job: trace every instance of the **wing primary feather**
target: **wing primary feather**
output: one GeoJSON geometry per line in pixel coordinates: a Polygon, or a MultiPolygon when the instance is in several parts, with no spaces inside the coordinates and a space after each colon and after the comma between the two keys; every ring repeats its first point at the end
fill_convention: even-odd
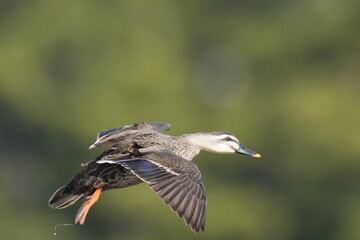
{"type": "Polygon", "coordinates": [[[188,187],[187,187],[185,191],[187,190],[187,194],[186,197],[181,204],[180,204],[178,209],[179,211],[178,213],[180,217],[183,217],[185,213],[189,206],[190,202],[191,201],[193,196],[192,196],[190,192],[192,188],[193,188],[195,184],[192,182],[191,181],[188,187]]]}
{"type": "Polygon", "coordinates": [[[198,225],[203,232],[205,229],[205,221],[206,205],[206,200],[203,199],[199,202],[201,202],[201,210],[200,215],[198,219],[197,225],[198,225]]]}
{"type": "Polygon", "coordinates": [[[183,201],[182,201],[177,209],[177,215],[181,218],[183,217],[185,213],[187,208],[188,208],[189,203],[191,200],[191,196],[188,194],[186,194],[186,195],[183,201]]]}
{"type": "Polygon", "coordinates": [[[186,197],[187,193],[186,191],[182,189],[172,200],[170,205],[173,211],[177,211],[180,205],[184,199],[186,197]]]}
{"type": "Polygon", "coordinates": [[[156,192],[158,192],[165,188],[170,184],[174,182],[176,180],[173,178],[169,178],[168,180],[156,183],[157,184],[150,187],[156,192]]]}
{"type": "Polygon", "coordinates": [[[187,208],[184,215],[184,219],[187,225],[189,225],[192,217],[194,213],[196,206],[196,198],[193,196],[191,196],[191,199],[187,208]]]}
{"type": "Polygon", "coordinates": [[[196,205],[193,215],[192,215],[190,224],[195,230],[197,233],[199,230],[199,228],[198,223],[197,225],[201,212],[201,202],[198,198],[196,201],[196,205]]]}
{"type": "Polygon", "coordinates": [[[178,186],[178,184],[175,180],[174,182],[170,184],[164,188],[162,190],[158,191],[159,196],[164,200],[165,197],[178,186]]]}
{"type": "Polygon", "coordinates": [[[168,195],[163,198],[165,199],[163,199],[166,204],[170,204],[172,201],[181,191],[182,190],[181,187],[177,186],[172,190],[172,191],[167,194],[168,195]]]}

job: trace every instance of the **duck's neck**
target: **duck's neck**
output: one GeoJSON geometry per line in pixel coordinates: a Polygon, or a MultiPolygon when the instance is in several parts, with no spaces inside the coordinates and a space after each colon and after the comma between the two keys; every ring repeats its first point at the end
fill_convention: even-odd
{"type": "Polygon", "coordinates": [[[200,151],[201,150],[212,152],[215,152],[214,148],[215,148],[214,144],[215,144],[207,135],[206,133],[194,133],[192,134],[186,134],[182,136],[188,143],[192,145],[200,151]]]}
{"type": "Polygon", "coordinates": [[[196,144],[196,142],[200,142],[200,140],[196,135],[198,134],[187,134],[177,137],[172,137],[171,143],[170,144],[170,148],[173,153],[183,158],[191,161],[196,155],[198,155],[201,149],[199,145],[196,144]]]}

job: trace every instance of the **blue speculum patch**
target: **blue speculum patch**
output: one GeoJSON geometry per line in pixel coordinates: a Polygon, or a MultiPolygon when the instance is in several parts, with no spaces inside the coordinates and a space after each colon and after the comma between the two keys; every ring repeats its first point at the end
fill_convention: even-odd
{"type": "Polygon", "coordinates": [[[145,160],[136,160],[132,161],[127,161],[123,163],[135,171],[139,171],[144,174],[156,173],[160,173],[161,171],[157,166],[145,160]]]}
{"type": "Polygon", "coordinates": [[[108,134],[117,130],[119,130],[123,127],[120,127],[116,128],[105,130],[99,133],[98,138],[100,138],[108,134]]]}

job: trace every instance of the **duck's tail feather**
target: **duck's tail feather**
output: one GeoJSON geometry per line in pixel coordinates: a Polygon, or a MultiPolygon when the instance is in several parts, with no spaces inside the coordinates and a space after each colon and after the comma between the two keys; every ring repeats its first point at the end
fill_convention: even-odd
{"type": "Polygon", "coordinates": [[[62,209],[68,207],[72,205],[85,195],[83,194],[76,194],[66,191],[66,185],[64,185],[54,192],[52,196],[50,198],[48,202],[49,207],[57,209],[62,209]]]}

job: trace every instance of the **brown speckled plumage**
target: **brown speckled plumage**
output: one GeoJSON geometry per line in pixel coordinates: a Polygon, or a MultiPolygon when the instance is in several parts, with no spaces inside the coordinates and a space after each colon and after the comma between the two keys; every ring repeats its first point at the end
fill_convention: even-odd
{"type": "MultiPolygon", "coordinates": [[[[110,147],[93,160],[83,165],[83,169],[73,177],[69,183],[59,188],[51,197],[49,201],[49,207],[61,209],[73,204],[83,197],[90,196],[99,190],[99,196],[101,191],[132,186],[144,182],[180,217],[184,219],[185,223],[195,232],[204,231],[205,226],[206,206],[205,190],[199,169],[191,160],[202,150],[227,153],[235,152],[255,156],[261,156],[243,147],[236,138],[229,134],[221,132],[188,134],[178,137],[162,134],[164,130],[170,129],[170,124],[159,122],[139,123],[100,132],[96,141],[89,149],[104,145],[110,145],[110,147]]],[[[84,216],[84,221],[87,211],[84,216]]]]}

